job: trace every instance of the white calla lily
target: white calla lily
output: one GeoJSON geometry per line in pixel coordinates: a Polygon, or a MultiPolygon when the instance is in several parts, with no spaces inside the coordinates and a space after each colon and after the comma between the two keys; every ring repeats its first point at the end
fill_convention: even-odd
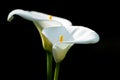
{"type": "Polygon", "coordinates": [[[86,27],[80,26],[72,26],[72,24],[69,20],[62,18],[54,16],[53,16],[39,12],[33,11],[29,11],[20,9],[16,9],[16,10],[11,11],[8,16],[7,20],[10,21],[12,20],[14,15],[16,15],[20,16],[25,19],[33,22],[38,30],[40,34],[42,41],[43,47],[47,53],[47,80],[52,80],[52,56],[53,56],[56,63],[56,65],[54,75],[54,80],[58,80],[58,76],[60,63],[65,57],[70,48],[75,44],[86,44],[97,43],[99,40],[99,35],[94,31],[86,27]],[[53,54],[53,55],[51,54],[52,52],[53,54]]]}
{"type": "Polygon", "coordinates": [[[88,28],[81,26],[70,26],[66,28],[64,27],[55,27],[45,28],[42,32],[46,37],[52,44],[53,45],[52,47],[52,51],[55,62],[57,63],[61,62],[64,58],[69,49],[71,48],[73,44],[88,44],[95,43],[99,41],[99,37],[97,33],[94,31],[88,28]]]}
{"type": "Polygon", "coordinates": [[[80,44],[84,44],[95,43],[99,41],[99,37],[96,32],[88,28],[80,26],[72,26],[72,24],[69,20],[62,18],[54,16],[49,15],[44,13],[33,11],[29,11],[20,9],[16,9],[16,10],[11,11],[8,16],[7,20],[10,21],[12,20],[14,15],[16,15],[20,16],[25,19],[33,22],[38,30],[40,34],[42,41],[43,46],[45,50],[53,53],[54,58],[56,62],[59,62],[63,60],[67,52],[71,47],[72,45],[77,43],[80,44]],[[61,42],[59,41],[59,37],[61,38],[61,42]],[[62,39],[62,38],[64,38],[63,42],[62,39]],[[60,26],[62,27],[57,27],[60,26]],[[53,32],[55,33],[52,33],[53,32]]]}
{"type": "Polygon", "coordinates": [[[35,11],[29,11],[20,9],[16,9],[12,11],[11,11],[8,16],[7,20],[10,22],[14,17],[14,15],[16,15],[20,16],[25,19],[33,22],[38,30],[40,34],[42,40],[43,48],[47,51],[51,52],[51,47],[52,45],[41,32],[44,28],[50,27],[65,26],[69,26],[73,24],[68,20],[63,18],[62,18],[54,16],[39,12],[35,11]]]}

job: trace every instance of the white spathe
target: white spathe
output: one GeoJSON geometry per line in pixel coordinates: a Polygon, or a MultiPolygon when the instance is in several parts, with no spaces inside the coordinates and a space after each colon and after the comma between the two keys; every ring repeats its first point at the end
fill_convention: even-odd
{"type": "Polygon", "coordinates": [[[10,21],[14,18],[14,15],[16,15],[20,16],[25,19],[33,22],[36,26],[42,30],[44,28],[49,27],[53,26],[51,27],[64,26],[68,26],[73,24],[68,20],[63,18],[62,18],[54,16],[39,12],[35,11],[29,11],[20,9],[16,9],[12,11],[11,11],[8,16],[7,20],[10,21]]]}
{"type": "Polygon", "coordinates": [[[53,56],[56,63],[60,62],[64,59],[66,54],[68,51],[72,46],[72,45],[77,44],[86,44],[97,43],[99,41],[99,37],[97,33],[94,31],[88,28],[81,26],[69,26],[66,28],[67,27],[63,27],[59,26],[61,27],[53,27],[45,28],[42,32],[51,43],[53,44],[52,49],[53,56]],[[64,38],[61,42],[60,39],[61,36],[64,38]]]}
{"type": "Polygon", "coordinates": [[[33,22],[38,30],[40,34],[42,40],[43,48],[47,51],[51,52],[52,48],[51,50],[52,46],[51,48],[52,45],[41,32],[44,28],[50,27],[65,26],[63,27],[68,26],[73,24],[68,20],[63,18],[58,17],[43,13],[35,11],[31,11],[19,9],[14,9],[16,10],[12,10],[8,15],[7,20],[10,22],[14,17],[14,15],[17,15],[25,19],[33,22]]]}
{"type": "Polygon", "coordinates": [[[8,16],[7,20],[10,21],[12,20],[14,15],[16,15],[20,16],[25,19],[33,22],[38,30],[40,34],[42,41],[43,47],[45,50],[53,53],[53,56],[56,63],[60,62],[65,58],[66,54],[68,51],[72,46],[72,45],[77,44],[86,44],[97,43],[99,40],[99,35],[94,31],[86,27],[80,26],[72,26],[72,24],[69,20],[62,18],[54,16],[53,16],[39,12],[33,11],[29,11],[20,9],[16,9],[16,10],[11,11],[8,16]]]}

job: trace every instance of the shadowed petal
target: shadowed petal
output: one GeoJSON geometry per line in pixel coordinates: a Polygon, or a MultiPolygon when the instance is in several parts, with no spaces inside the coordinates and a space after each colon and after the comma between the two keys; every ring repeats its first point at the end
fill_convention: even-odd
{"type": "Polygon", "coordinates": [[[52,50],[53,56],[56,63],[58,63],[62,61],[65,57],[70,48],[75,44],[71,43],[63,43],[57,42],[59,43],[54,44],[52,50]]]}

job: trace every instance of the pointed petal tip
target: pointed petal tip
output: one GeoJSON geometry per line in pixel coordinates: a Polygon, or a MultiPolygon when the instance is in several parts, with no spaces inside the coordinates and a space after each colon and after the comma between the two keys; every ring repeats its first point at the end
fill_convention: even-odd
{"type": "Polygon", "coordinates": [[[7,20],[9,22],[11,22],[13,19],[14,18],[13,15],[8,15],[7,20]]]}
{"type": "Polygon", "coordinates": [[[23,12],[23,10],[21,9],[16,9],[14,10],[13,10],[8,14],[7,21],[10,22],[13,20],[15,14],[17,14],[23,12]]]}

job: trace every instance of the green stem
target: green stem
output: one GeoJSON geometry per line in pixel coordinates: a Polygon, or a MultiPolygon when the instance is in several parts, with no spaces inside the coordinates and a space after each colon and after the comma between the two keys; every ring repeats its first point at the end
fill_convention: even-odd
{"type": "Polygon", "coordinates": [[[47,55],[47,80],[52,80],[52,54],[50,53],[45,54],[47,55]]]}
{"type": "Polygon", "coordinates": [[[59,72],[60,67],[60,63],[56,63],[56,65],[54,75],[54,80],[58,80],[59,72]]]}

